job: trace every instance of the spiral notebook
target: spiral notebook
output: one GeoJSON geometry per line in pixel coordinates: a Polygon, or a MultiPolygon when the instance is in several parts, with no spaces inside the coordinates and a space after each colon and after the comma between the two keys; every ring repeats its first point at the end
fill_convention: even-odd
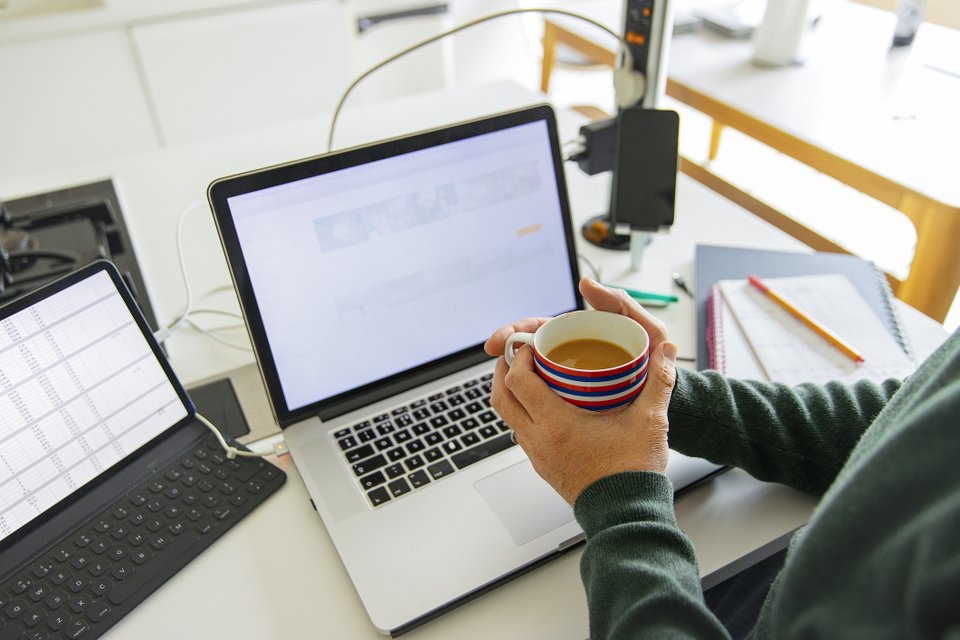
{"type": "MultiPolygon", "coordinates": [[[[825,253],[804,253],[699,245],[696,252],[696,280],[699,336],[697,360],[701,369],[712,368],[720,370],[733,377],[768,379],[759,361],[754,357],[741,357],[745,349],[748,356],[753,352],[744,334],[714,285],[719,281],[744,279],[753,272],[766,279],[771,278],[823,274],[843,274],[856,292],[859,299],[881,324],[909,363],[913,362],[912,349],[902,328],[892,292],[883,273],[871,262],[852,255],[825,253]]],[[[833,303],[836,310],[843,311],[845,307],[833,303]]]]}
{"type": "Polygon", "coordinates": [[[795,385],[803,382],[824,383],[833,380],[851,383],[861,379],[880,381],[890,378],[904,378],[914,370],[915,365],[844,274],[820,274],[820,275],[764,279],[765,283],[855,347],[864,357],[864,362],[856,362],[807,326],[766,294],[744,280],[723,280],[714,285],[711,297],[711,325],[707,332],[712,346],[713,364],[732,377],[764,379],[795,385]]]}

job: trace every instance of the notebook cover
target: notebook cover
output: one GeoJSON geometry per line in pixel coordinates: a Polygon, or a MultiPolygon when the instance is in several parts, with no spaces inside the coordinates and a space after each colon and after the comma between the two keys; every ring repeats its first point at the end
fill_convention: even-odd
{"type": "Polygon", "coordinates": [[[884,275],[873,263],[853,255],[834,253],[804,253],[707,245],[697,245],[695,255],[695,279],[698,331],[697,366],[701,371],[710,367],[710,356],[707,344],[708,323],[707,318],[708,294],[716,281],[728,279],[744,279],[753,274],[768,278],[835,273],[844,274],[854,285],[900,345],[908,356],[912,356],[912,351],[902,328],[892,292],[884,275]]]}

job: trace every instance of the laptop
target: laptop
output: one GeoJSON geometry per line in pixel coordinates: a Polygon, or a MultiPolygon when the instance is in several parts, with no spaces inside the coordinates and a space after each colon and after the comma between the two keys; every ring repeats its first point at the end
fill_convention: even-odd
{"type": "Polygon", "coordinates": [[[100,636],[283,484],[286,474],[260,459],[227,459],[215,436],[194,420],[193,404],[167,362],[115,266],[103,259],[0,306],[0,597],[4,617],[2,638],[94,638],[100,636]]]}
{"type": "MultiPolygon", "coordinates": [[[[481,346],[495,328],[522,317],[555,315],[582,308],[575,245],[554,113],[548,105],[540,105],[215,180],[209,187],[208,196],[272,408],[294,462],[374,625],[383,633],[400,634],[566,550],[584,538],[568,505],[535,473],[522,450],[511,442],[509,429],[489,405],[494,362],[481,346]]],[[[680,489],[716,471],[717,466],[675,455],[669,471],[680,489]]]]}

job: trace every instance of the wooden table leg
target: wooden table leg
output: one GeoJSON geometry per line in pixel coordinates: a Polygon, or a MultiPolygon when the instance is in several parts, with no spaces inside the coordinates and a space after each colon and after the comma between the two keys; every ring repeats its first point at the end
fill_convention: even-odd
{"type": "Polygon", "coordinates": [[[708,155],[708,160],[712,161],[716,159],[718,154],[721,137],[723,131],[724,125],[715,119],[712,122],[708,155]]]}
{"type": "Polygon", "coordinates": [[[540,91],[548,95],[551,76],[556,57],[557,33],[557,28],[551,21],[545,21],[544,28],[540,91]]]}
{"type": "Polygon", "coordinates": [[[960,287],[960,208],[949,206],[910,191],[904,193],[897,208],[911,220],[917,230],[917,240],[914,257],[906,280],[893,284],[897,297],[940,322],[944,320],[960,287]]]}

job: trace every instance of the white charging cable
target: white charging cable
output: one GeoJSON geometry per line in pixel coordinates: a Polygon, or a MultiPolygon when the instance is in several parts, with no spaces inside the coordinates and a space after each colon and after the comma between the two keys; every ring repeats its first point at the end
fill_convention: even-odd
{"type": "Polygon", "coordinates": [[[217,427],[216,427],[206,418],[197,412],[194,417],[205,426],[213,433],[224,450],[228,459],[233,459],[237,457],[245,457],[249,458],[262,457],[275,454],[275,451],[254,452],[242,450],[232,446],[227,442],[217,427]]]}
{"type": "MultiPolygon", "coordinates": [[[[188,214],[195,209],[208,204],[202,200],[197,200],[187,205],[181,212],[178,218],[176,230],[176,248],[178,265],[185,291],[186,299],[184,310],[167,327],[160,329],[154,333],[155,339],[162,344],[178,326],[186,324],[221,344],[236,349],[250,351],[250,346],[228,340],[213,332],[244,327],[244,325],[233,325],[225,327],[207,328],[196,322],[191,316],[200,314],[221,315],[232,317],[242,320],[242,316],[233,312],[210,309],[193,309],[194,297],[187,273],[184,256],[183,241],[183,227],[188,214]]],[[[231,287],[217,287],[198,297],[202,299],[221,290],[232,289],[231,287]]]]}
{"type": "MultiPolygon", "coordinates": [[[[432,36],[406,48],[378,63],[361,74],[350,83],[339,100],[333,114],[329,129],[327,144],[327,152],[332,151],[335,127],[341,110],[347,98],[359,83],[379,69],[427,45],[474,26],[509,15],[531,13],[563,15],[584,21],[602,30],[619,41],[621,54],[618,58],[619,62],[614,72],[614,86],[617,91],[629,91],[631,96],[636,93],[639,80],[634,77],[632,57],[624,39],[612,29],[593,19],[578,13],[561,9],[545,8],[516,8],[487,15],[467,22],[432,36]]],[[[622,101],[618,98],[618,105],[622,101]]]]}

